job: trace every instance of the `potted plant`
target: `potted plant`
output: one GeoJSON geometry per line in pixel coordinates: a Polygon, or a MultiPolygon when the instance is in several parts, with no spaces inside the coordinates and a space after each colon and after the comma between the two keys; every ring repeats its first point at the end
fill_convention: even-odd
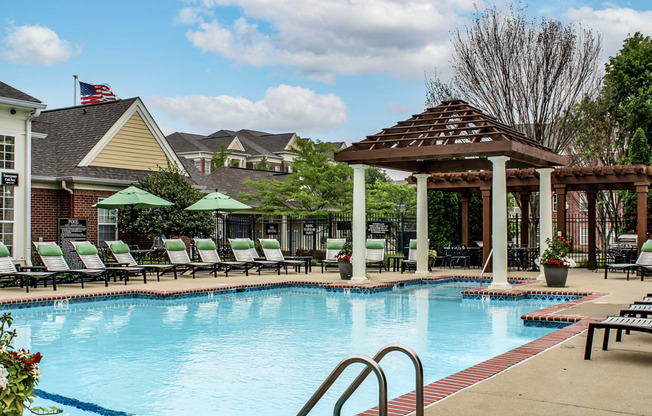
{"type": "Polygon", "coordinates": [[[10,313],[3,313],[0,317],[0,414],[8,416],[22,416],[25,409],[35,414],[44,415],[61,414],[63,410],[55,407],[45,408],[32,406],[33,400],[35,396],[34,389],[40,378],[40,374],[38,366],[42,358],[40,353],[32,353],[23,349],[19,350],[14,349],[12,343],[17,334],[15,330],[10,330],[13,320],[10,313]]]}
{"type": "Polygon", "coordinates": [[[568,267],[575,267],[575,262],[567,256],[571,244],[562,236],[559,236],[552,241],[549,239],[545,240],[548,247],[542,254],[539,260],[540,265],[543,267],[547,286],[554,287],[565,287],[568,273],[568,267]]]}
{"type": "Polygon", "coordinates": [[[341,279],[344,280],[350,280],[352,275],[352,265],[350,261],[352,253],[352,242],[345,242],[340,250],[336,256],[341,279]]]}

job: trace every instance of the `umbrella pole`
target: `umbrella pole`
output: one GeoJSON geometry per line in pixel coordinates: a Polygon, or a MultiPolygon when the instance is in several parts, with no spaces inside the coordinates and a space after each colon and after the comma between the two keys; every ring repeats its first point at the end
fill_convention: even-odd
{"type": "Polygon", "coordinates": [[[133,248],[134,244],[134,206],[132,205],[130,206],[131,212],[131,245],[133,248]]]}

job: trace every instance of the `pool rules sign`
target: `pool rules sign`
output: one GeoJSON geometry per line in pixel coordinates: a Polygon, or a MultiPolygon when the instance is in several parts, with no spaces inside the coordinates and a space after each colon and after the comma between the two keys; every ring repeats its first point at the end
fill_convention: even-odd
{"type": "Polygon", "coordinates": [[[59,218],[58,223],[59,241],[59,245],[66,261],[71,268],[83,268],[82,264],[75,252],[73,247],[70,241],[87,241],[87,219],[83,218],[59,218]]]}

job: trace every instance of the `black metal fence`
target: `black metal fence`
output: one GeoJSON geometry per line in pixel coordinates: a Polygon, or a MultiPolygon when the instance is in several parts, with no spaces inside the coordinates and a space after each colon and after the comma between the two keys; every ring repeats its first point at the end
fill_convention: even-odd
{"type": "MultiPolygon", "coordinates": [[[[274,238],[278,240],[284,252],[293,255],[311,255],[319,259],[325,252],[327,238],[346,238],[350,240],[352,235],[352,219],[350,215],[338,215],[330,214],[323,216],[299,217],[290,215],[285,217],[272,218],[253,216],[238,216],[230,215],[219,219],[217,237],[220,247],[228,247],[228,238],[249,238],[256,241],[260,238],[274,238]]],[[[401,254],[408,245],[411,238],[416,238],[416,217],[402,215],[394,216],[367,216],[367,238],[383,238],[386,242],[386,251],[387,255],[401,254]]]]}

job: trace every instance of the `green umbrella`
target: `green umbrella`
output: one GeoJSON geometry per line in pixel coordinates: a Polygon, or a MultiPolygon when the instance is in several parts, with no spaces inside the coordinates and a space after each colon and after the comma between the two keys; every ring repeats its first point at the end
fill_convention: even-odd
{"type": "Polygon", "coordinates": [[[232,212],[241,210],[250,209],[251,207],[232,198],[219,192],[214,192],[205,196],[197,202],[186,208],[189,211],[216,211],[216,229],[217,231],[218,211],[228,212],[232,212]]]}
{"type": "Polygon", "coordinates": [[[174,205],[173,203],[161,198],[146,191],[133,186],[120,191],[109,197],[93,205],[94,207],[108,209],[119,209],[130,208],[131,212],[131,223],[132,245],[134,240],[133,223],[134,222],[133,213],[134,209],[141,209],[154,208],[174,205]]]}

